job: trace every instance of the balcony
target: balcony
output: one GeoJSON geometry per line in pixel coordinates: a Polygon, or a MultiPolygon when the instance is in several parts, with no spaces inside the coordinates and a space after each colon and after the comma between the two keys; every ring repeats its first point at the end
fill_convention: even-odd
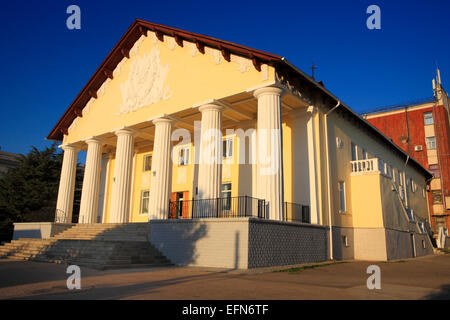
{"type": "Polygon", "coordinates": [[[370,158],[372,159],[367,159],[352,161],[350,161],[352,170],[351,174],[352,176],[376,173],[379,173],[383,175],[388,178],[393,178],[393,174],[394,174],[392,166],[387,163],[381,159],[377,158],[370,158]]]}
{"type": "Polygon", "coordinates": [[[352,161],[350,162],[352,167],[352,175],[357,174],[362,174],[366,173],[379,172],[380,166],[380,162],[378,158],[371,158],[373,159],[368,159],[352,161]]]}

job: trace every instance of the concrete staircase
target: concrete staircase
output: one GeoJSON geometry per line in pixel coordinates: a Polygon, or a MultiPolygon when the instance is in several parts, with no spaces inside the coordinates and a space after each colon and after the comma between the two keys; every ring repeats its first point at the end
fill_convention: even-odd
{"type": "Polygon", "coordinates": [[[79,224],[60,233],[49,239],[30,239],[24,238],[12,241],[0,247],[0,258],[71,264],[88,267],[101,270],[136,267],[150,267],[171,265],[170,261],[159,252],[148,240],[149,228],[148,223],[131,223],[127,224],[79,224]]]}

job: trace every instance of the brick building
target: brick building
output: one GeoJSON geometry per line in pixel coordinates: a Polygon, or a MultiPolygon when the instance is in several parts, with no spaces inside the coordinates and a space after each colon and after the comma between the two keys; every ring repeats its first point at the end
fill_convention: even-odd
{"type": "Polygon", "coordinates": [[[449,138],[450,130],[449,121],[450,117],[449,108],[449,98],[441,83],[439,70],[437,70],[437,80],[433,79],[433,86],[434,94],[431,98],[415,103],[393,107],[380,109],[364,114],[363,117],[383,133],[408,154],[415,159],[431,172],[434,176],[429,186],[428,200],[433,232],[438,233],[440,227],[450,229],[450,168],[449,163],[450,149],[449,138]]]}

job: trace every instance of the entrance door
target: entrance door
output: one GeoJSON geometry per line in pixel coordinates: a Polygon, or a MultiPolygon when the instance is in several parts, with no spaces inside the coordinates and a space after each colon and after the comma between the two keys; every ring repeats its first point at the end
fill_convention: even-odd
{"type": "Polygon", "coordinates": [[[184,200],[183,196],[183,192],[177,192],[176,195],[176,214],[177,218],[183,218],[183,200],[184,200]]]}
{"type": "Polygon", "coordinates": [[[183,191],[181,192],[173,192],[171,195],[170,217],[172,219],[184,219],[189,218],[189,192],[187,191],[183,191]]]}

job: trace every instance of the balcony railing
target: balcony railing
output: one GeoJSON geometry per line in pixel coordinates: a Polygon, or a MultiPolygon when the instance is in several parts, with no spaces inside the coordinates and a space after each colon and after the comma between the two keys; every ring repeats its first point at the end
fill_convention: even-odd
{"type": "Polygon", "coordinates": [[[388,163],[382,159],[378,158],[373,158],[369,159],[350,161],[352,168],[352,174],[358,175],[359,174],[379,172],[384,176],[391,179],[394,177],[394,170],[392,166],[388,163]]]}
{"type": "Polygon", "coordinates": [[[285,202],[284,205],[284,220],[290,222],[294,221],[295,222],[310,223],[310,207],[305,205],[294,203],[285,202]]]}
{"type": "Polygon", "coordinates": [[[351,161],[352,169],[352,173],[372,172],[379,171],[379,159],[377,158],[373,158],[371,159],[367,159],[361,160],[351,161]]]}
{"type": "Polygon", "coordinates": [[[266,205],[265,200],[263,200],[247,196],[240,196],[236,197],[192,200],[172,201],[170,202],[169,211],[169,219],[187,219],[210,218],[223,218],[246,217],[251,217],[266,218],[266,205]]]}

